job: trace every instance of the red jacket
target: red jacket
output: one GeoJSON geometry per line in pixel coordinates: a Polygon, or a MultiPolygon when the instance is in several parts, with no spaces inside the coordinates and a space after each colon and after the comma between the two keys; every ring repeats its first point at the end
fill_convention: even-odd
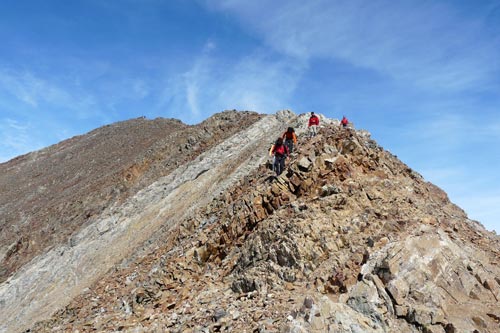
{"type": "Polygon", "coordinates": [[[273,145],[272,150],[271,148],[271,153],[275,155],[284,156],[288,156],[289,154],[288,147],[285,145],[284,144],[277,146],[278,145],[273,145]]]}
{"type": "Polygon", "coordinates": [[[315,125],[319,125],[319,118],[315,115],[314,115],[310,117],[308,126],[311,127],[309,126],[315,125]]]}

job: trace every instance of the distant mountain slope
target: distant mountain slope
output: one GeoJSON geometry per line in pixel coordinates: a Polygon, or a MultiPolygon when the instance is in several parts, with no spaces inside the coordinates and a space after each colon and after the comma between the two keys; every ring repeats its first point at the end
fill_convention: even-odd
{"type": "MultiPolygon", "coordinates": [[[[120,171],[93,184],[92,191],[77,192],[85,183],[77,182],[62,198],[89,195],[82,208],[102,206],[64,237],[57,234],[65,228],[59,224],[50,247],[40,248],[37,255],[28,253],[32,261],[17,268],[0,287],[0,332],[117,332],[406,332],[411,333],[498,332],[500,327],[500,238],[469,219],[461,209],[449,201],[447,195],[377,144],[366,131],[338,128],[338,122],[321,116],[320,134],[312,139],[305,134],[308,114],[297,116],[289,111],[281,111],[274,115],[263,116],[252,113],[223,112],[197,127],[183,126],[149,144],[152,148],[120,166],[120,171]],[[296,128],[299,140],[296,151],[287,162],[287,171],[278,177],[268,168],[267,153],[270,144],[289,125],[296,128]],[[91,194],[116,187],[123,190],[109,201],[96,201],[91,194]]],[[[117,155],[110,161],[103,155],[94,177],[100,180],[109,163],[124,158],[117,155]]],[[[68,209],[60,209],[47,215],[56,222],[68,209]]],[[[44,199],[38,197],[41,212],[46,208],[44,199]]],[[[28,252],[16,251],[20,258],[28,252]]],[[[61,175],[68,171],[61,165],[61,175]]]]}
{"type": "Polygon", "coordinates": [[[255,113],[245,112],[223,112],[198,125],[189,126],[177,120],[160,118],[153,120],[140,118],[108,125],[81,136],[75,137],[39,151],[18,157],[6,163],[0,164],[0,261],[0,283],[20,267],[37,255],[58,244],[67,242],[71,235],[94,219],[107,207],[129,197],[161,176],[165,175],[238,131],[238,126],[249,126],[262,116],[255,113]]]}

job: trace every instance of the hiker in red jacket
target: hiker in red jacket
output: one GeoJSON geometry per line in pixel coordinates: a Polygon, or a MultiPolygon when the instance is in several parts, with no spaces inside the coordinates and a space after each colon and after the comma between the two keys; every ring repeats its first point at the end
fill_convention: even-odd
{"type": "Polygon", "coordinates": [[[347,118],[344,115],[340,123],[340,125],[344,128],[346,128],[348,124],[349,123],[347,118]]]}
{"type": "Polygon", "coordinates": [[[309,119],[308,127],[309,129],[309,133],[310,137],[316,136],[317,132],[317,128],[319,125],[319,118],[313,113],[315,112],[311,112],[311,116],[309,119]]]}
{"type": "Polygon", "coordinates": [[[274,157],[273,167],[278,176],[282,173],[285,167],[285,160],[288,156],[289,154],[288,147],[283,143],[283,139],[281,136],[272,147],[270,151],[270,154],[275,156],[274,157]]]}

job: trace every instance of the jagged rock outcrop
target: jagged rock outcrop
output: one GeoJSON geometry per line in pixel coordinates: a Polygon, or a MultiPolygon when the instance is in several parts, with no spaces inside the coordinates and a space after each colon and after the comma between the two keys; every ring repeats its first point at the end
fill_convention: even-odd
{"type": "MultiPolygon", "coordinates": [[[[500,241],[498,236],[488,232],[447,199],[447,195],[379,146],[366,131],[340,129],[335,121],[323,118],[319,136],[310,139],[304,134],[307,115],[295,116],[283,111],[277,118],[267,117],[253,125],[246,134],[239,134],[174,172],[175,177],[162,179],[140,192],[125,205],[117,205],[113,209],[139,215],[155,232],[137,228],[140,223],[120,222],[124,229],[142,235],[145,245],[127,255],[120,265],[107,265],[111,270],[84,290],[50,319],[39,322],[30,328],[32,332],[75,331],[177,332],[497,332],[500,328],[500,241]],[[268,145],[288,125],[296,126],[300,142],[284,173],[276,178],[265,161],[268,145]],[[227,153],[237,155],[218,160],[227,153]],[[162,188],[172,187],[160,196],[162,188]]],[[[120,238],[107,238],[117,227],[103,219],[97,228],[111,229],[93,238],[97,241],[115,242],[120,238]]]]}

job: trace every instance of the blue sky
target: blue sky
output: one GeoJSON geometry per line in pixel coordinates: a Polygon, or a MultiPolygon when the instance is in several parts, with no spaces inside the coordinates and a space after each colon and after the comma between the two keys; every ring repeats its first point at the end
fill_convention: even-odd
{"type": "Polygon", "coordinates": [[[500,1],[434,0],[393,1],[329,0],[308,1],[184,0],[57,0],[34,1],[2,0],[0,6],[0,162],[110,123],[141,116],[178,118],[187,123],[196,123],[219,111],[236,108],[268,113],[287,108],[299,113],[315,111],[336,119],[346,114],[358,128],[366,128],[379,143],[429,180],[444,189],[453,201],[466,210],[470,217],[483,223],[487,229],[500,231],[500,19],[500,1]]]}

